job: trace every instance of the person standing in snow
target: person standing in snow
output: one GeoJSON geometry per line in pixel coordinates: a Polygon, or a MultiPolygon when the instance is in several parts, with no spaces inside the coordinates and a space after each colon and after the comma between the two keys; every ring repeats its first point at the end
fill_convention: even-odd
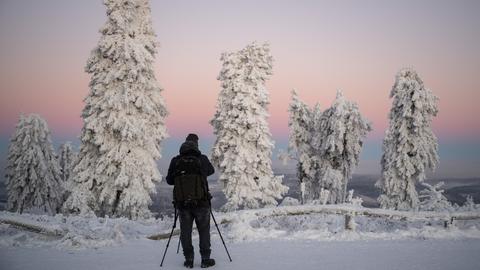
{"type": "Polygon", "coordinates": [[[210,244],[210,210],[211,206],[210,201],[211,197],[208,187],[207,177],[214,173],[214,168],[208,158],[199,151],[198,144],[198,136],[195,134],[190,134],[186,137],[186,141],[181,145],[178,156],[172,158],[166,178],[168,185],[174,185],[174,203],[179,212],[180,228],[180,238],[185,258],[184,266],[188,268],[193,268],[194,253],[194,249],[192,245],[192,233],[193,221],[195,221],[199,235],[199,243],[201,258],[201,267],[204,268],[215,265],[215,260],[209,257],[211,253],[210,244]],[[198,192],[199,189],[204,192],[198,192]],[[188,194],[192,191],[192,195],[188,194]],[[198,188],[199,184],[202,187],[198,188]]]}

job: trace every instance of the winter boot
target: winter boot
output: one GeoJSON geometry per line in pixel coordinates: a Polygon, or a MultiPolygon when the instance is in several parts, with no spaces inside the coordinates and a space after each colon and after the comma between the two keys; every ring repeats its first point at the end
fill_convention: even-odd
{"type": "Polygon", "coordinates": [[[201,268],[205,268],[210,267],[215,265],[215,260],[210,258],[211,259],[202,259],[201,264],[201,268]]]}
{"type": "Polygon", "coordinates": [[[184,263],[184,267],[189,268],[193,268],[194,263],[193,259],[186,259],[184,263]]]}

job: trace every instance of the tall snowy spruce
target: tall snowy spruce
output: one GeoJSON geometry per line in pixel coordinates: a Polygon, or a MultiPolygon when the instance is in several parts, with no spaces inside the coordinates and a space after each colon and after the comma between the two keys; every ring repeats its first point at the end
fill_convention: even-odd
{"type": "Polygon", "coordinates": [[[302,199],[302,203],[312,201],[315,197],[316,183],[315,179],[316,173],[316,169],[315,154],[312,145],[313,119],[313,113],[305,103],[300,100],[295,90],[292,90],[292,98],[289,109],[289,126],[290,130],[289,141],[289,153],[291,158],[297,161],[297,176],[301,184],[301,190],[303,190],[302,199]]]}
{"type": "Polygon", "coordinates": [[[100,31],[101,37],[97,46],[92,52],[86,67],[86,72],[91,73],[90,92],[85,100],[86,104],[82,115],[84,122],[81,137],[81,145],[78,160],[72,174],[76,186],[63,207],[69,212],[86,214],[94,212],[99,215],[122,216],[134,219],[151,216],[148,207],[152,202],[150,195],[155,192],[155,183],[162,180],[154,160],[161,158],[160,144],[166,136],[165,119],[167,112],[153,68],[156,51],[156,37],[153,31],[148,0],[105,0],[108,18],[106,23],[100,31]]]}
{"type": "Polygon", "coordinates": [[[36,114],[32,114],[27,116],[21,116],[15,132],[11,140],[8,152],[6,171],[6,186],[8,195],[7,210],[21,213],[25,212],[55,214],[61,205],[62,201],[61,171],[51,142],[50,133],[46,121],[36,114]]]}
{"type": "Polygon", "coordinates": [[[425,88],[423,82],[413,69],[402,69],[396,76],[396,80],[390,95],[393,101],[389,117],[389,127],[383,142],[383,154],[381,162],[382,172],[381,178],[377,181],[376,186],[381,189],[381,195],[378,200],[383,208],[400,209],[406,210],[411,209],[418,209],[419,199],[414,185],[418,182],[423,182],[426,177],[426,169],[434,170],[438,160],[437,150],[438,146],[436,137],[433,133],[431,127],[432,118],[438,114],[437,103],[438,98],[429,90],[425,88]]]}
{"type": "Polygon", "coordinates": [[[350,179],[355,168],[359,162],[359,158],[364,139],[371,128],[370,122],[362,116],[356,103],[346,100],[341,91],[338,91],[336,98],[331,107],[324,111],[315,123],[316,140],[312,143],[320,159],[319,166],[317,173],[317,178],[319,182],[319,189],[323,188],[329,191],[329,203],[344,203],[347,195],[347,186],[350,179]]]}
{"type": "Polygon", "coordinates": [[[221,82],[222,89],[219,94],[215,116],[211,122],[216,138],[212,152],[212,161],[220,170],[220,179],[224,184],[224,192],[228,200],[223,210],[233,210],[241,208],[256,208],[267,206],[277,205],[276,199],[280,199],[289,189],[283,185],[281,176],[274,176],[271,166],[271,157],[273,145],[267,122],[268,114],[267,109],[269,95],[265,83],[272,73],[272,59],[268,44],[260,45],[253,43],[238,52],[223,53],[221,59],[223,65],[218,78],[221,82]]]}

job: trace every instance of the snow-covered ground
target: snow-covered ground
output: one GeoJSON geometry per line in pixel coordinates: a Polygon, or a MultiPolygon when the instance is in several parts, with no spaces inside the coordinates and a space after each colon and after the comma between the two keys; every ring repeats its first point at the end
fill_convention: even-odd
{"type": "MultiPolygon", "coordinates": [[[[236,211],[228,213],[215,213],[234,261],[230,264],[212,221],[213,257],[217,259],[218,265],[215,269],[349,269],[436,269],[480,269],[480,211],[452,212],[406,212],[358,207],[351,205],[304,205],[300,206],[285,206],[265,209],[236,211]],[[345,213],[357,213],[352,231],[345,228],[345,213]],[[470,220],[457,220],[445,227],[445,221],[452,217],[463,218],[470,220]]],[[[169,217],[136,221],[120,218],[46,216],[0,212],[0,269],[49,269],[158,269],[166,242],[165,237],[170,231],[173,220],[169,217]],[[154,235],[164,240],[150,240],[154,235]]],[[[175,254],[178,238],[174,235],[163,269],[182,269],[183,256],[175,254]]]]}
{"type": "MultiPolygon", "coordinates": [[[[278,240],[232,243],[228,246],[234,262],[229,262],[220,240],[213,235],[212,242],[213,246],[212,257],[216,259],[217,265],[213,269],[245,270],[254,269],[296,269],[300,270],[319,269],[338,270],[353,269],[357,270],[368,269],[431,270],[454,269],[459,270],[466,269],[471,270],[480,268],[480,240],[402,240],[398,241],[386,240],[356,241],[294,241],[278,240]]],[[[55,270],[59,269],[82,270],[110,269],[121,270],[143,269],[142,270],[158,269],[166,242],[142,239],[132,241],[117,247],[72,251],[47,248],[0,248],[0,269],[19,270],[55,270]]],[[[174,238],[166,257],[163,268],[168,270],[183,269],[183,256],[175,253],[177,238],[174,238]]],[[[199,268],[199,260],[198,255],[195,262],[195,268],[199,268]]]]}

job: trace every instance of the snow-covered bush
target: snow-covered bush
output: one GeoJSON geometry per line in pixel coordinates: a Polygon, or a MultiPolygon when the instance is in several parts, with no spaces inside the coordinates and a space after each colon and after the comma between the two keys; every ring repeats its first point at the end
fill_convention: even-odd
{"type": "Polygon", "coordinates": [[[390,96],[393,100],[392,106],[389,117],[389,128],[386,132],[386,136],[383,142],[383,154],[381,162],[382,170],[382,176],[376,184],[382,193],[378,199],[382,208],[403,209],[416,209],[419,205],[419,198],[414,185],[418,182],[423,182],[426,177],[426,169],[434,170],[438,160],[437,147],[438,149],[437,139],[433,133],[431,127],[432,119],[438,114],[437,103],[438,99],[429,89],[425,88],[422,80],[414,70],[406,68],[398,72],[395,83],[391,91],[390,96]]]}
{"type": "Polygon", "coordinates": [[[82,114],[84,125],[82,130],[79,157],[72,173],[75,185],[64,207],[68,212],[84,213],[94,211],[99,215],[122,216],[131,218],[148,217],[150,213],[148,207],[152,202],[150,195],[155,192],[155,184],[162,180],[155,161],[161,157],[161,149],[160,144],[166,136],[165,119],[167,112],[161,93],[162,89],[155,78],[154,65],[156,50],[156,37],[152,27],[149,4],[148,0],[105,0],[108,19],[101,31],[100,40],[87,62],[86,72],[91,73],[90,92],[85,100],[86,104],[82,114]]]}
{"type": "Polygon", "coordinates": [[[352,188],[351,190],[349,190],[347,197],[345,201],[346,203],[351,204],[355,206],[361,207],[363,202],[363,199],[360,197],[353,197],[354,191],[352,188]]]}
{"type": "Polygon", "coordinates": [[[61,170],[51,142],[51,136],[46,121],[36,114],[32,114],[27,116],[21,116],[9,146],[6,170],[6,187],[8,195],[7,206],[8,210],[21,213],[25,212],[55,214],[61,205],[63,189],[61,183],[61,170]]]}
{"type": "Polygon", "coordinates": [[[440,189],[444,184],[444,182],[440,182],[434,185],[429,184],[425,182],[421,184],[426,188],[420,191],[419,200],[420,200],[419,207],[420,210],[429,211],[450,211],[453,209],[452,205],[443,194],[445,190],[440,189]]]}
{"type": "Polygon", "coordinates": [[[221,90],[218,97],[215,116],[211,122],[216,138],[212,151],[212,161],[218,167],[220,172],[219,181],[224,183],[223,190],[228,200],[223,210],[233,210],[241,208],[258,208],[264,206],[277,205],[276,199],[280,199],[289,189],[282,184],[282,176],[274,176],[271,166],[271,158],[273,143],[267,122],[269,98],[265,83],[272,73],[272,59],[268,44],[260,45],[254,43],[237,52],[223,53],[221,59],[223,65],[218,78],[221,82],[221,90]]]}
{"type": "Polygon", "coordinates": [[[480,210],[480,204],[475,204],[475,203],[472,196],[467,194],[465,203],[460,207],[459,206],[459,210],[464,211],[476,211],[480,210]]]}

